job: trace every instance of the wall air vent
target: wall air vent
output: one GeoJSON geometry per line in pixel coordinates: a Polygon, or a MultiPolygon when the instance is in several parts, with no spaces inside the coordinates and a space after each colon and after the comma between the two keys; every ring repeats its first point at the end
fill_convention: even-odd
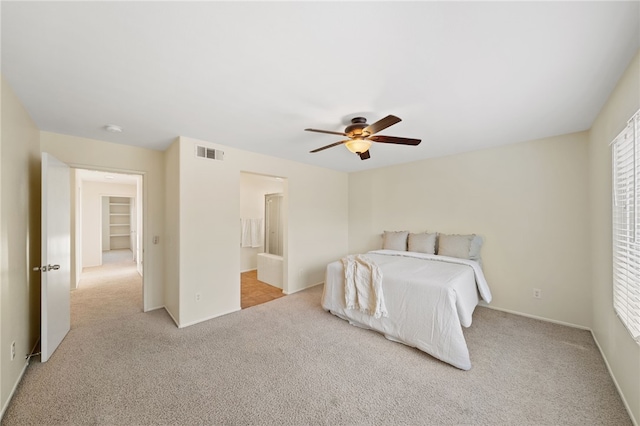
{"type": "Polygon", "coordinates": [[[223,151],[210,148],[202,146],[196,146],[196,157],[207,159],[216,160],[223,160],[224,156],[224,152],[223,151]]]}

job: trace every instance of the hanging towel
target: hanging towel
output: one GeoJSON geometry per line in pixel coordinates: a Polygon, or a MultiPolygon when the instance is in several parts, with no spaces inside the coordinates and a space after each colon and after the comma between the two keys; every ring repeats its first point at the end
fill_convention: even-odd
{"type": "Polygon", "coordinates": [[[255,218],[250,220],[250,246],[255,248],[260,247],[263,245],[262,239],[263,235],[262,228],[262,218],[255,218]]]}
{"type": "Polygon", "coordinates": [[[252,247],[251,234],[251,219],[241,218],[241,247],[252,247]]]}
{"type": "Polygon", "coordinates": [[[257,248],[263,246],[263,235],[262,228],[263,218],[241,218],[241,247],[246,247],[257,248]]]}

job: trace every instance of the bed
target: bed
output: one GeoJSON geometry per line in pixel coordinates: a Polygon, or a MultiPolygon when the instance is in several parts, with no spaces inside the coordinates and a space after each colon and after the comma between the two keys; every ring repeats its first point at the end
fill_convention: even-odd
{"type": "Polygon", "coordinates": [[[472,367],[462,328],[471,326],[473,312],[480,299],[491,302],[491,293],[478,262],[473,260],[399,250],[375,250],[367,253],[363,256],[381,271],[381,288],[386,314],[382,316],[347,308],[345,296],[345,263],[338,261],[330,263],[327,267],[322,303],[324,309],[356,326],[375,330],[383,334],[387,339],[415,347],[459,369],[468,370],[472,367]]]}

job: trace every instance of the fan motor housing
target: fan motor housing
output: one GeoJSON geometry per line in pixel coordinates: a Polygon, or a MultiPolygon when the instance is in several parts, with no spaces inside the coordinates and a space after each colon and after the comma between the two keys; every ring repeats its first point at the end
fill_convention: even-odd
{"type": "Polygon", "coordinates": [[[358,137],[360,136],[365,137],[369,136],[368,132],[363,133],[362,130],[369,126],[366,122],[366,118],[362,117],[355,117],[351,119],[351,124],[345,128],[345,133],[351,138],[358,137]]]}

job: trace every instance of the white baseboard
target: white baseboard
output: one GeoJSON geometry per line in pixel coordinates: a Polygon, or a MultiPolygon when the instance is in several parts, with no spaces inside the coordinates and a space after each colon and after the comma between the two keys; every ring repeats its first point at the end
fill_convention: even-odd
{"type": "MultiPolygon", "coordinates": [[[[31,357],[27,357],[24,365],[10,393],[0,412],[0,421],[2,420],[7,409],[8,408],[17,388],[21,381],[23,377],[30,362],[31,357]]],[[[27,356],[33,354],[39,342],[39,339],[37,339],[36,342],[30,352],[27,356]]]]}
{"type": "Polygon", "coordinates": [[[144,313],[150,312],[156,310],[163,309],[166,307],[163,305],[158,306],[149,308],[148,307],[145,311],[144,309],[144,313]]]}
{"type": "Polygon", "coordinates": [[[166,307],[166,306],[161,307],[164,309],[173,321],[178,328],[180,328],[179,322],[177,320],[173,315],[166,307]]]}
{"type": "Polygon", "coordinates": [[[510,310],[493,306],[481,302],[478,306],[485,307],[491,309],[508,313],[529,318],[543,321],[553,323],[570,327],[584,330],[591,331],[590,327],[587,327],[571,323],[560,321],[543,317],[538,316],[510,310]]]}
{"type": "Polygon", "coordinates": [[[612,379],[625,407],[634,426],[639,426],[638,421],[634,417],[630,407],[619,385],[613,373],[609,363],[597,339],[593,330],[590,330],[593,338],[599,350],[607,368],[610,376],[612,379]]]}
{"type": "Polygon", "coordinates": [[[287,295],[293,294],[298,292],[303,291],[316,286],[324,284],[324,282],[320,282],[318,283],[312,284],[302,288],[292,291],[284,291],[283,289],[283,293],[287,295]]]}
{"type": "Polygon", "coordinates": [[[30,362],[26,361],[21,372],[18,377],[0,413],[0,420],[3,418],[6,411],[13,397],[15,392],[23,377],[27,367],[28,367],[29,363],[30,362]]]}
{"type": "Polygon", "coordinates": [[[179,328],[183,328],[197,324],[203,322],[228,314],[242,310],[241,309],[238,305],[238,309],[234,309],[218,314],[214,315],[201,319],[187,323],[183,324],[177,324],[179,328]]]}
{"type": "Polygon", "coordinates": [[[579,329],[585,330],[590,332],[603,359],[609,373],[621,398],[629,416],[634,426],[639,426],[638,422],[634,417],[630,407],[613,373],[609,363],[592,329],[591,328],[574,324],[533,315],[496,307],[483,303],[478,306],[480,306],[499,311],[530,318],[543,321],[557,324],[579,329]]]}
{"type": "Polygon", "coordinates": [[[242,273],[255,271],[258,269],[256,268],[250,268],[252,269],[241,270],[240,272],[242,273]]]}

